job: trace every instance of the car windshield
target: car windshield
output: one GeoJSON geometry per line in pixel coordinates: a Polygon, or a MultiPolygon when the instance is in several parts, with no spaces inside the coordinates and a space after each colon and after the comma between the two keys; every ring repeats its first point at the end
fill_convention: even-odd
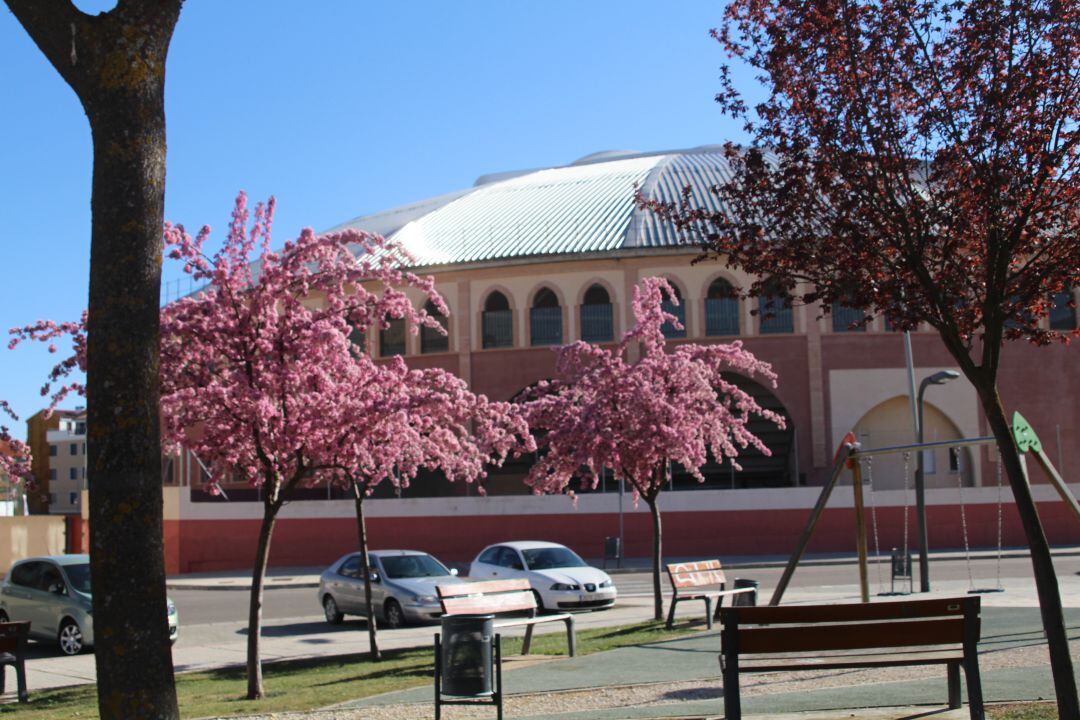
{"type": "Polygon", "coordinates": [[[91,588],[90,567],[88,563],[83,564],[65,565],[64,570],[72,587],[79,592],[86,594],[91,594],[91,588]]]}
{"type": "Polygon", "coordinates": [[[449,570],[438,561],[429,555],[405,555],[401,556],[380,557],[386,576],[391,579],[401,579],[431,577],[438,577],[450,575],[449,570]]]}
{"type": "Polygon", "coordinates": [[[545,548],[526,549],[522,551],[528,570],[539,570],[574,567],[586,567],[587,565],[577,554],[567,548],[561,547],[545,548]]]}

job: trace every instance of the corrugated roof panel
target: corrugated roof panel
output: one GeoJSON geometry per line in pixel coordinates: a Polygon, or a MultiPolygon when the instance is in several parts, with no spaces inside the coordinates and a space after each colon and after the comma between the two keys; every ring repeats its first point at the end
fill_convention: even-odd
{"type": "Polygon", "coordinates": [[[611,250],[621,248],[634,211],[633,199],[636,187],[641,185],[662,156],[649,156],[585,165],[549,169],[482,186],[408,223],[393,235],[416,257],[418,266],[486,260],[505,257],[611,250]]]}

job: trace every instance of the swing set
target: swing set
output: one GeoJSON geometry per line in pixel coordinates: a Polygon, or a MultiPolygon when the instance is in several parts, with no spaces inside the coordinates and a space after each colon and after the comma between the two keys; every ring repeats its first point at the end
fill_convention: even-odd
{"type": "MultiPolygon", "coordinates": [[[[867,449],[862,448],[853,432],[848,432],[834,455],[833,469],[814,507],[770,601],[770,606],[779,604],[831,495],[845,469],[851,470],[856,524],[856,544],[859,568],[861,601],[869,603],[867,529],[865,508],[869,505],[879,595],[910,594],[913,589],[912,558],[909,550],[910,482],[911,453],[946,448],[950,450],[996,444],[996,439],[991,436],[919,443],[867,449]],[[889,591],[885,591],[881,570],[882,565],[877,513],[873,487],[873,457],[898,453],[903,455],[903,522],[902,549],[893,548],[891,555],[891,579],[889,591]],[[896,591],[897,578],[907,581],[908,591],[896,591]],[[865,464],[869,489],[864,491],[863,470],[865,464]]],[[[969,582],[969,593],[1004,592],[1001,582],[1001,564],[1004,533],[1001,460],[999,455],[997,466],[997,529],[996,584],[988,587],[975,587],[963,488],[963,475],[957,475],[957,493],[965,558],[969,582]]],[[[1079,521],[1080,507],[1059,473],[1042,450],[1041,442],[1028,422],[1016,411],[1012,423],[1013,436],[1023,459],[1029,452],[1036,459],[1058,493],[1079,521]]]]}

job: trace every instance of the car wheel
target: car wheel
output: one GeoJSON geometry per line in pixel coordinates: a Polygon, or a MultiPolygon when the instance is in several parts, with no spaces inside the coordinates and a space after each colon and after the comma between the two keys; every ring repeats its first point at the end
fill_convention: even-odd
{"type": "Polygon", "coordinates": [[[323,602],[323,605],[326,621],[332,625],[336,625],[342,622],[344,615],[339,609],[334,598],[330,595],[326,595],[323,602]]]}
{"type": "Polygon", "coordinates": [[[535,590],[531,590],[535,598],[536,604],[537,613],[542,613],[546,610],[541,596],[539,592],[535,590]]]}
{"type": "Polygon", "coordinates": [[[404,614],[400,605],[396,600],[391,599],[386,602],[384,609],[384,619],[387,627],[393,629],[403,627],[406,623],[404,614]]]}
{"type": "Polygon", "coordinates": [[[79,654],[83,649],[83,636],[78,625],[74,620],[66,619],[61,626],[58,635],[58,642],[60,649],[63,654],[71,656],[79,654]]]}

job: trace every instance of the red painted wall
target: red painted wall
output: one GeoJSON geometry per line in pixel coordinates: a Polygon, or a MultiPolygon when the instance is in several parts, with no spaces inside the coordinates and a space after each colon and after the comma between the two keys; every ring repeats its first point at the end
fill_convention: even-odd
{"type": "MultiPolygon", "coordinates": [[[[367,522],[373,548],[404,548],[425,550],[448,562],[469,562],[487,544],[514,539],[543,539],[566,544],[588,559],[601,557],[604,537],[618,535],[617,514],[566,514],[551,515],[383,518],[369,518],[367,522]]],[[[783,556],[790,553],[809,515],[808,509],[711,512],[673,512],[663,515],[665,556],[783,556]]],[[[166,523],[166,552],[168,573],[182,573],[251,568],[256,546],[259,520],[185,520],[166,523]]],[[[322,566],[357,547],[354,518],[326,518],[314,522],[309,519],[281,519],[275,527],[270,560],[271,566],[322,566]]],[[[826,509],[807,551],[814,553],[854,553],[854,514],[851,508],[826,509]]],[[[928,511],[930,547],[956,549],[964,546],[959,506],[929,506],[928,511]]],[[[972,547],[991,548],[997,545],[997,508],[995,504],[966,506],[969,541],[972,547]]],[[[1039,510],[1052,544],[1080,543],[1080,528],[1061,502],[1040,503],[1039,510]]],[[[651,520],[646,513],[625,515],[626,556],[647,558],[651,552],[651,520]]],[[[902,545],[903,508],[878,508],[878,536],[882,554],[902,545]]],[[[1023,546],[1023,532],[1013,507],[1006,505],[1003,513],[1004,546],[1023,546]]],[[[915,548],[914,510],[910,513],[909,547],[915,548]]],[[[873,532],[868,530],[870,552],[874,552],[873,532]]]]}

